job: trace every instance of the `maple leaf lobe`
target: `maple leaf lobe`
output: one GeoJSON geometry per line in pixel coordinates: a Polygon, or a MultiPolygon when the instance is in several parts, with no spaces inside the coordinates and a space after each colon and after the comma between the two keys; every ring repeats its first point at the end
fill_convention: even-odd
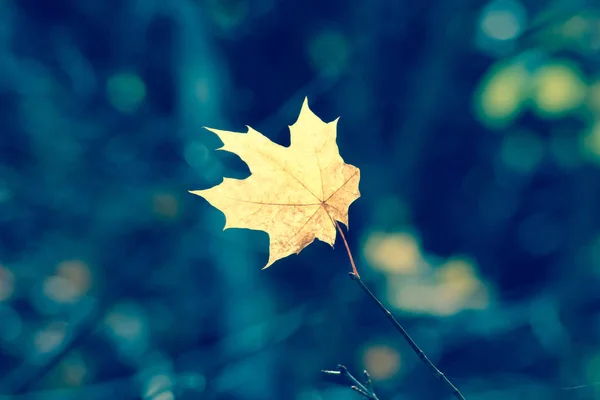
{"type": "Polygon", "coordinates": [[[265,231],[269,235],[270,243],[269,258],[264,270],[278,260],[292,254],[297,254],[317,238],[333,246],[336,236],[335,219],[348,227],[348,207],[361,196],[358,187],[360,176],[359,169],[344,162],[340,155],[336,140],[338,119],[326,124],[311,111],[306,97],[296,123],[289,126],[291,138],[289,148],[273,142],[259,132],[247,126],[247,134],[206,128],[217,135],[224,144],[218,149],[236,154],[248,165],[251,175],[245,179],[224,178],[221,184],[205,190],[189,191],[206,199],[210,204],[224,213],[226,219],[225,228],[242,228],[265,231]]]}

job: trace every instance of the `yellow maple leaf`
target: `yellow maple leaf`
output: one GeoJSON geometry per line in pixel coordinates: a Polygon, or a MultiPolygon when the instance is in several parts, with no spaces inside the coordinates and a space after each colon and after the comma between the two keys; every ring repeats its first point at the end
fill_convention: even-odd
{"type": "Polygon", "coordinates": [[[206,128],[219,136],[224,145],[218,149],[237,154],[248,166],[252,174],[244,180],[225,178],[221,184],[209,189],[189,191],[206,199],[210,204],[224,213],[226,218],[225,228],[244,228],[264,231],[269,235],[270,243],[269,260],[263,269],[269,267],[276,261],[294,253],[298,253],[316,238],[333,246],[336,236],[336,220],[348,226],[348,208],[353,201],[361,196],[358,187],[360,176],[359,169],[344,162],[340,155],[336,140],[337,119],[326,124],[309,109],[306,97],[297,121],[289,127],[291,135],[290,147],[284,147],[273,142],[250,126],[246,134],[206,128]]]}

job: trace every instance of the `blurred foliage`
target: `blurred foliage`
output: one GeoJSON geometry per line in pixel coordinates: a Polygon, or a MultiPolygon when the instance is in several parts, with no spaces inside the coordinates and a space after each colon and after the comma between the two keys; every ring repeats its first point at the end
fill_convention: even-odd
{"type": "Polygon", "coordinates": [[[397,1],[136,0],[2,0],[0,8],[0,399],[354,399],[356,394],[318,372],[344,362],[351,370],[369,369],[381,399],[444,398],[445,392],[347,276],[348,260],[340,246],[315,245],[264,272],[268,236],[247,230],[222,231],[223,215],[186,190],[214,186],[224,177],[247,177],[248,169],[237,157],[213,150],[221,145],[203,126],[242,131],[246,123],[283,145],[289,144],[287,125],[293,123],[305,95],[324,121],[340,117],[338,141],[343,158],[361,169],[361,198],[351,207],[349,239],[365,281],[394,312],[426,353],[469,399],[600,399],[600,207],[600,7],[596,1],[489,0],[397,1]]]}

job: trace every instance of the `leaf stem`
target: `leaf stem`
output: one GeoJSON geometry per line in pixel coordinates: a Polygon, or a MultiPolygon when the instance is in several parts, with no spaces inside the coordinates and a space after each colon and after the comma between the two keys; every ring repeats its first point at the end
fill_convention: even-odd
{"type": "Polygon", "coordinates": [[[333,220],[334,223],[340,233],[340,234],[342,238],[349,257],[350,262],[352,267],[352,273],[357,277],[360,279],[360,276],[358,272],[352,255],[347,241],[343,232],[340,226],[336,220],[333,220]]]}
{"type": "Polygon", "coordinates": [[[424,364],[431,370],[433,374],[447,386],[455,397],[460,400],[466,400],[459,390],[450,381],[429,359],[387,308],[383,304],[367,287],[362,280],[359,275],[346,239],[337,221],[334,221],[342,237],[352,266],[353,271],[349,273],[350,278],[354,280],[369,297],[374,301],[377,306],[384,314],[387,319],[402,336],[409,345],[413,351],[424,364]]]}

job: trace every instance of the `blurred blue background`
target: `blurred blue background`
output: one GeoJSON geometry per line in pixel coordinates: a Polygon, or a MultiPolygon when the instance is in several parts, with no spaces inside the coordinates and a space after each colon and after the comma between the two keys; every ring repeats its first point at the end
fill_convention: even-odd
{"type": "Polygon", "coordinates": [[[282,145],[290,144],[287,126],[295,122],[305,95],[313,111],[327,122],[339,117],[338,141],[343,159],[361,169],[361,198],[351,206],[349,240],[365,282],[395,314],[427,354],[469,399],[600,399],[600,146],[600,4],[591,0],[297,1],[255,0],[1,0],[0,7],[0,389],[1,399],[283,399],[318,400],[359,398],[353,391],[319,372],[343,362],[355,373],[367,367],[381,399],[442,399],[450,397],[346,273],[351,269],[341,241],[334,250],[319,242],[261,272],[268,255],[268,236],[262,232],[223,229],[223,214],[187,191],[215,186],[224,176],[244,178],[249,170],[235,155],[213,151],[222,144],[202,126],[241,132],[248,124],[282,145]]]}

